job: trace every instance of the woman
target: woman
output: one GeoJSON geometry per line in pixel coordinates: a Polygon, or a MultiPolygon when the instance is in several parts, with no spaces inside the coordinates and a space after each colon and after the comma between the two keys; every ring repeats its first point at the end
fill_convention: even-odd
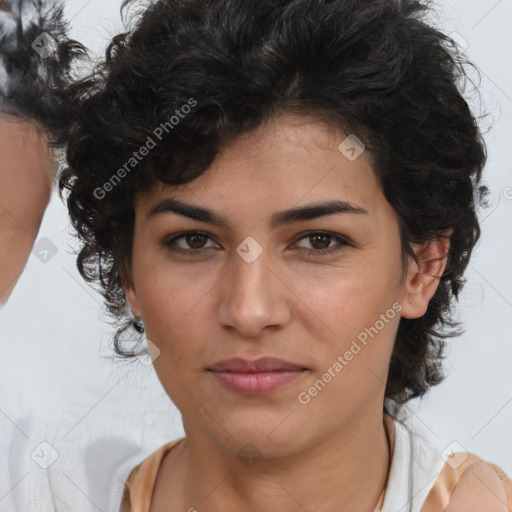
{"type": "MultiPolygon", "coordinates": [[[[85,54],[85,48],[77,42],[69,39],[62,4],[54,1],[28,0],[0,0],[0,309],[8,301],[32,251],[50,196],[61,154],[62,139],[70,117],[65,96],[73,62],[85,54]]],[[[27,411],[25,396],[20,393],[23,372],[19,381],[9,383],[9,389],[2,389],[0,417],[0,511],[33,510],[36,502],[41,508],[45,499],[49,502],[54,499],[45,476],[33,479],[29,477],[20,485],[22,475],[29,474],[22,469],[33,468],[34,461],[23,451],[28,445],[33,449],[36,418],[32,411],[27,411]],[[17,403],[15,410],[8,406],[17,403]]],[[[5,361],[7,344],[21,341],[5,335],[4,326],[0,326],[0,338],[5,361]]],[[[44,261],[48,248],[44,243],[35,247],[38,257],[44,261]]]]}
{"type": "MultiPolygon", "coordinates": [[[[71,66],[74,59],[85,54],[85,48],[75,41],[69,40],[61,4],[31,0],[0,0],[0,252],[0,307],[7,301],[27,262],[49,200],[60,154],[58,150],[62,143],[62,137],[69,119],[65,97],[65,87],[70,77],[71,66]]],[[[45,246],[40,248],[43,259],[45,246]]]]}
{"type": "Polygon", "coordinates": [[[456,445],[442,451],[422,441],[397,420],[402,406],[441,381],[444,339],[458,334],[450,313],[480,231],[475,209],[488,190],[480,181],[486,153],[477,124],[459,90],[465,63],[449,39],[423,21],[428,12],[421,2],[287,0],[248,2],[241,0],[159,0],[142,12],[133,29],[113,39],[100,70],[74,88],[77,121],[68,143],[68,166],[59,180],[82,244],[77,266],[85,279],[100,285],[109,311],[119,323],[114,342],[118,355],[137,355],[123,347],[132,326],[144,333],[156,373],[167,394],[181,412],[186,436],[163,446],[131,471],[126,486],[121,511],[203,510],[440,511],[512,511],[512,483],[501,469],[456,445]]]}

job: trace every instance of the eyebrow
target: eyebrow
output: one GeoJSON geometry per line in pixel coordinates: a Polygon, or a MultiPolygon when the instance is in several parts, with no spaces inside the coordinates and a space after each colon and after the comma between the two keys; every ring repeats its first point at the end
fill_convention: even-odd
{"type": "MultiPolygon", "coordinates": [[[[273,229],[296,222],[309,220],[328,215],[339,214],[368,214],[368,211],[363,208],[344,201],[335,200],[291,208],[274,213],[271,218],[271,226],[273,229]]],[[[148,219],[157,215],[170,213],[180,215],[192,219],[209,223],[220,226],[229,227],[228,221],[222,216],[210,209],[199,206],[186,203],[173,198],[167,198],[154,205],[147,216],[148,219]]]]}

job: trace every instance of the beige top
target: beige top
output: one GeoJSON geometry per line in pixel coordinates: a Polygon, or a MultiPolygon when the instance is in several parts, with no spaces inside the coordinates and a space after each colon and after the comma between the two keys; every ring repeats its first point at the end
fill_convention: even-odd
{"type": "MultiPolygon", "coordinates": [[[[445,511],[456,487],[461,481],[462,477],[470,467],[475,468],[479,467],[481,471],[475,477],[485,485],[483,492],[478,491],[477,500],[481,498],[481,494],[489,490],[503,506],[495,512],[512,512],[512,482],[505,473],[499,467],[480,458],[472,453],[456,452],[447,458],[421,505],[420,512],[438,512],[445,511]],[[495,490],[498,485],[498,494],[495,490]],[[483,479],[488,479],[486,484],[483,479]]],[[[120,512],[149,512],[151,498],[157,475],[161,462],[169,450],[186,438],[182,437],[166,444],[158,449],[132,470],[125,484],[120,512]]],[[[395,465],[395,433],[394,422],[389,416],[385,415],[385,422],[393,456],[392,460],[395,465]]],[[[374,512],[387,512],[383,508],[388,501],[387,494],[389,479],[389,472],[387,481],[374,512]]],[[[466,499],[469,497],[465,486],[473,484],[471,478],[467,479],[461,490],[466,499]]],[[[468,476],[475,478],[469,471],[468,476]]],[[[461,506],[465,504],[460,502],[461,506]]]]}

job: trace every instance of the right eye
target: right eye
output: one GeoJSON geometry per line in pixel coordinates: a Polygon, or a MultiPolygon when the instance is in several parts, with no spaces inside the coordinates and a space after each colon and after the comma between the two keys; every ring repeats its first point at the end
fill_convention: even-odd
{"type": "Polygon", "coordinates": [[[204,245],[205,241],[211,237],[207,233],[196,231],[191,231],[189,232],[181,233],[163,242],[163,245],[167,247],[171,251],[184,254],[201,254],[209,247],[204,245]],[[181,246],[176,243],[183,240],[186,245],[187,246],[181,246]]]}

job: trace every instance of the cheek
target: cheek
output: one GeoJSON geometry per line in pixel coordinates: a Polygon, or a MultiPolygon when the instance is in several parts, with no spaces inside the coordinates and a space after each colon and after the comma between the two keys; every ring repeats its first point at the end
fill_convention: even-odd
{"type": "Polygon", "coordinates": [[[137,233],[143,231],[141,227],[136,227],[136,235],[134,241],[133,266],[137,292],[137,296],[145,322],[159,330],[169,329],[192,308],[195,298],[201,294],[202,281],[194,278],[189,269],[170,265],[167,259],[165,250],[157,246],[159,242],[137,233]]]}
{"type": "Polygon", "coordinates": [[[368,403],[384,392],[390,357],[400,316],[397,305],[393,306],[392,298],[384,287],[380,288],[370,281],[353,279],[341,282],[324,291],[319,312],[323,321],[329,326],[326,336],[313,342],[317,369],[307,386],[303,390],[305,398],[313,401],[312,409],[320,415],[338,417],[339,410],[328,411],[330,404],[339,404],[347,418],[361,410],[362,404],[368,403]]]}
{"type": "Polygon", "coordinates": [[[378,320],[381,313],[385,312],[392,304],[394,300],[394,290],[396,285],[389,273],[389,266],[386,273],[374,271],[368,266],[361,270],[354,268],[333,274],[330,279],[321,281],[297,283],[295,287],[300,294],[302,302],[325,323],[327,331],[331,331],[333,335],[346,337],[354,334],[354,329],[362,329],[378,320]]]}
{"type": "Polygon", "coordinates": [[[386,372],[400,317],[401,305],[397,302],[396,283],[398,270],[389,265],[382,271],[378,271],[378,258],[373,265],[367,260],[367,265],[339,272],[330,279],[303,287],[302,301],[309,307],[303,309],[305,316],[321,319],[321,337],[314,336],[315,352],[322,365],[322,371],[332,367],[341,355],[344,378],[335,380],[339,386],[360,385],[371,377],[370,368],[376,375],[382,375],[386,372]]]}
{"type": "Polygon", "coordinates": [[[205,323],[209,317],[208,310],[208,294],[212,292],[216,281],[210,277],[201,278],[196,276],[189,275],[190,271],[171,270],[167,271],[153,264],[139,268],[137,291],[147,337],[156,344],[160,351],[160,359],[168,361],[169,368],[178,368],[182,362],[189,361],[185,367],[190,367],[190,360],[195,359],[196,365],[208,340],[206,338],[205,323]]]}

